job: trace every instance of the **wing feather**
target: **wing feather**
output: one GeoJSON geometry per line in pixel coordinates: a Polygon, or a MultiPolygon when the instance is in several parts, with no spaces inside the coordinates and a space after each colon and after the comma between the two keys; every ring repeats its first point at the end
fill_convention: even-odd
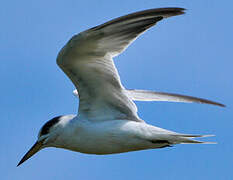
{"type": "Polygon", "coordinates": [[[117,18],[108,22],[80,33],[72,37],[59,53],[57,59],[57,63],[59,66],[71,80],[77,89],[79,96],[79,114],[84,116],[90,120],[123,119],[127,119],[135,121],[142,121],[137,114],[137,108],[130,96],[129,97],[121,83],[117,70],[112,59],[115,56],[122,52],[141,34],[161,20],[168,17],[183,14],[184,9],[180,8],[162,8],[158,9],[153,9],[142,11],[117,18]]]}
{"type": "MultiPolygon", "coordinates": [[[[220,103],[205,99],[196,97],[178,94],[171,93],[159,92],[147,90],[126,90],[130,98],[134,101],[159,101],[174,102],[193,103],[207,104],[219,106],[221,107],[225,107],[225,105],[220,103]]],[[[73,92],[73,93],[77,98],[78,96],[78,91],[75,89],[73,92]]]]}
{"type": "Polygon", "coordinates": [[[127,90],[127,91],[132,99],[132,100],[137,101],[159,101],[176,102],[195,103],[208,104],[215,105],[223,107],[226,107],[223,104],[205,99],[191,96],[177,94],[171,93],[159,92],[144,90],[127,90]]]}

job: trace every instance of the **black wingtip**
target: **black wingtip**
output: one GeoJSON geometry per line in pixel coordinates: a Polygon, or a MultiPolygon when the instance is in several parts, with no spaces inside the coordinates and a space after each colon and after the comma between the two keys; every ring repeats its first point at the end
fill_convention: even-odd
{"type": "Polygon", "coordinates": [[[151,12],[157,14],[159,14],[165,18],[175,16],[181,15],[185,14],[186,9],[185,8],[173,7],[168,7],[164,8],[159,8],[146,10],[143,12],[151,12]]]}
{"type": "Polygon", "coordinates": [[[215,104],[221,107],[225,107],[224,108],[228,106],[225,105],[220,103],[215,104]]]}
{"type": "Polygon", "coordinates": [[[227,106],[218,102],[212,101],[205,99],[201,99],[200,103],[205,104],[215,105],[221,107],[225,107],[227,106]]]}
{"type": "Polygon", "coordinates": [[[213,101],[212,101],[205,99],[201,99],[200,97],[201,102],[200,100],[199,103],[204,104],[214,105],[217,106],[222,107],[226,107],[226,105],[213,101]]]}
{"type": "Polygon", "coordinates": [[[167,8],[168,12],[170,9],[172,13],[173,11],[174,15],[181,15],[187,13],[185,11],[187,10],[184,8],[179,8],[173,7],[175,8],[167,8]]]}

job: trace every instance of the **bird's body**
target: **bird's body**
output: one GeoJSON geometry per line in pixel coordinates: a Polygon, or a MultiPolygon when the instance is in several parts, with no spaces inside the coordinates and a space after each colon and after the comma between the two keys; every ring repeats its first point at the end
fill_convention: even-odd
{"type": "Polygon", "coordinates": [[[184,9],[180,8],[161,8],[147,10],[134,13],[118,18],[87,30],[72,37],[59,53],[57,59],[57,63],[74,84],[77,90],[73,92],[79,97],[79,104],[78,115],[69,115],[56,117],[46,123],[40,130],[36,144],[29,150],[19,163],[19,165],[43,148],[48,147],[56,147],[89,154],[107,154],[120,153],[139,150],[160,148],[182,143],[205,143],[191,138],[200,137],[205,137],[205,135],[197,135],[181,134],[149,125],[138,116],[137,112],[137,108],[134,101],[162,101],[185,102],[193,102],[210,104],[222,106],[222,104],[204,99],[182,95],[141,90],[127,90],[121,83],[119,75],[112,58],[121,53],[141,34],[161,20],[169,17],[183,14],[184,9]]]}
{"type": "MultiPolygon", "coordinates": [[[[145,123],[141,123],[133,121],[125,120],[116,120],[96,122],[90,122],[85,119],[81,119],[77,117],[73,118],[67,123],[65,128],[62,133],[58,136],[54,145],[55,147],[64,148],[74,151],[91,154],[109,154],[126,152],[136,150],[146,149],[160,147],[162,146],[160,144],[156,144],[151,142],[153,139],[156,140],[156,133],[159,133],[161,129],[149,125],[145,123]]],[[[167,130],[163,132],[168,132],[167,130]]]]}
{"type": "Polygon", "coordinates": [[[74,151],[91,154],[106,154],[121,153],[131,151],[147,149],[152,149],[165,147],[173,144],[182,143],[198,143],[198,141],[191,140],[186,137],[190,135],[184,135],[153,126],[143,122],[139,122],[128,120],[108,120],[96,122],[89,121],[85,116],[85,118],[78,116],[63,116],[57,126],[61,126],[60,131],[56,137],[56,141],[53,140],[50,146],[68,149],[74,151]]]}

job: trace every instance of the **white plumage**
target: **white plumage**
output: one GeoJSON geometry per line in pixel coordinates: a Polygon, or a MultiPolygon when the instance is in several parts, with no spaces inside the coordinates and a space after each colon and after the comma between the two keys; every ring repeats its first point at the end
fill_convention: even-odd
{"type": "Polygon", "coordinates": [[[77,89],[73,93],[79,97],[79,104],[78,115],[69,115],[56,117],[46,123],[41,129],[36,143],[21,160],[18,165],[20,165],[34,154],[43,148],[48,147],[54,147],[63,148],[84,153],[97,154],[108,154],[119,153],[138,150],[160,148],[182,143],[205,143],[191,138],[206,136],[198,135],[181,134],[146,124],[143,120],[138,117],[137,108],[133,101],[162,101],[185,102],[193,102],[210,104],[224,106],[222,104],[199,98],[175,94],[149,91],[143,90],[127,90],[121,83],[119,75],[112,58],[120,54],[141,34],[161,20],[168,17],[184,14],[184,9],[180,8],[161,8],[159,9],[152,9],[138,12],[117,18],[113,20],[80,33],[72,37],[59,53],[57,59],[57,63],[70,79],[77,89]]]}

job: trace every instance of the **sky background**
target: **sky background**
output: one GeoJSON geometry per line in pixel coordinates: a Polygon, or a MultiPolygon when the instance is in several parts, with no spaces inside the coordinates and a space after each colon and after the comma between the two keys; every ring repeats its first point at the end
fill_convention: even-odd
{"type": "Polygon", "coordinates": [[[221,179],[231,180],[233,176],[233,143],[232,139],[233,121],[233,75],[232,71],[233,63],[233,25],[232,20],[233,2],[229,0],[222,1],[216,0],[197,0],[193,1],[179,0],[159,0],[155,1],[147,0],[140,1],[130,0],[119,1],[100,0],[96,1],[60,0],[43,0],[37,1],[25,0],[17,1],[9,0],[1,2],[0,11],[0,20],[1,24],[0,33],[0,108],[1,118],[0,135],[1,139],[0,152],[0,179],[8,180],[43,179],[54,179],[58,180],[71,179],[97,179],[108,180],[131,179],[135,180],[148,179],[173,180],[221,179]],[[56,64],[56,55],[72,35],[117,17],[133,12],[146,9],[161,7],[181,7],[189,9],[185,15],[163,20],[136,40],[125,52],[114,60],[119,71],[123,85],[128,88],[145,89],[177,93],[205,98],[227,104],[226,109],[209,105],[156,102],[138,102],[139,116],[150,124],[182,133],[203,134],[213,134],[217,136],[205,140],[218,142],[218,145],[177,145],[171,148],[140,151],[120,154],[99,156],[95,155],[88,155],[55,148],[48,148],[41,151],[19,167],[15,167],[22,157],[36,141],[38,132],[41,126],[54,116],[68,114],[76,114],[78,106],[78,100],[72,95],[73,85],[56,64]]]}

